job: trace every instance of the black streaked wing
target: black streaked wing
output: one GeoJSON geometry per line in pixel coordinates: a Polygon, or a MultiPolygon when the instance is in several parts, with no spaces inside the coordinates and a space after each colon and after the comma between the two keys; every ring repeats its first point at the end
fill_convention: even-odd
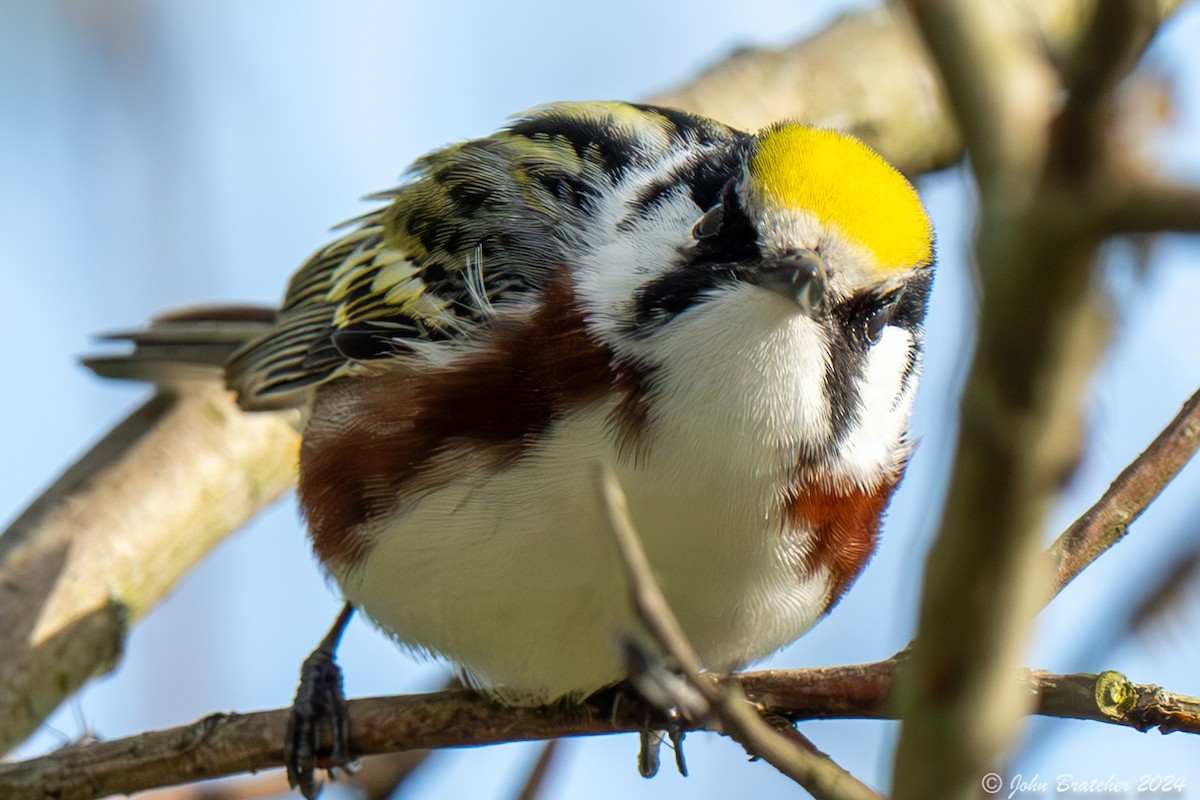
{"type": "Polygon", "coordinates": [[[732,142],[739,134],[721,124],[677,111],[616,103],[581,103],[550,106],[534,110],[492,136],[450,146],[416,161],[407,184],[373,198],[391,203],[350,223],[357,227],[315,254],[293,277],[273,331],[249,343],[231,358],[226,373],[243,406],[252,409],[285,407],[302,403],[310,387],[346,372],[357,363],[404,353],[405,340],[435,341],[465,337],[498,306],[538,290],[553,267],[569,263],[591,206],[632,170],[655,167],[683,148],[732,142]]]}

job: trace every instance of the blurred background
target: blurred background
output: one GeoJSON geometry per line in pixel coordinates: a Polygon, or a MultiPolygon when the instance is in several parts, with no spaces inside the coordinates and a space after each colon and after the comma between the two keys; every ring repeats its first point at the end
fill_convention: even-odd
{"type": "MultiPolygon", "coordinates": [[[[136,326],[160,310],[208,301],[276,302],[291,271],[329,238],[328,227],[367,210],[359,196],[394,185],[410,161],[436,145],[489,133],[515,111],[556,99],[639,99],[678,83],[742,45],[782,46],[867,3],[772,0],[571,3],[452,0],[430,3],[159,0],[0,0],[0,334],[6,366],[0,397],[0,517],[11,519],[73,459],[147,397],[149,389],[95,379],[75,363],[99,332],[136,326]]],[[[333,620],[340,603],[310,555],[292,496],[219,546],[133,633],[123,665],[64,706],[20,753],[43,752],[85,735],[112,738],[189,722],[213,711],[273,708],[290,704],[300,664],[333,620]]],[[[955,407],[972,337],[973,287],[967,252],[972,221],[970,180],[955,168],[919,180],[939,233],[940,265],[929,320],[925,379],[913,425],[919,448],[889,516],[880,551],[862,579],[825,622],[767,663],[780,668],[883,659],[909,642],[925,552],[936,526],[955,434],[955,407]]],[[[1199,466],[1191,465],[1136,525],[1131,537],[1089,570],[1042,614],[1029,664],[1058,672],[1121,670],[1133,679],[1200,696],[1199,466]]],[[[1200,292],[1200,250],[1194,237],[1165,236],[1107,247],[1102,279],[1112,294],[1113,342],[1087,402],[1091,437],[1082,464],[1054,517],[1048,538],[1081,513],[1172,416],[1200,382],[1195,310],[1200,292]]],[[[767,765],[751,763],[730,740],[697,733],[686,742],[692,776],[684,780],[666,768],[651,782],[635,774],[636,736],[568,741],[545,786],[547,797],[752,797],[799,791],[767,765]]],[[[1137,781],[1143,775],[1182,775],[1200,787],[1200,745],[1194,737],[1150,734],[1087,722],[1034,719],[1006,775],[1137,781]]],[[[1166,130],[1147,144],[1165,173],[1200,182],[1200,4],[1192,2],[1165,25],[1142,67],[1168,78],[1176,107],[1166,130]]],[[[401,797],[513,797],[538,753],[537,744],[437,753],[401,797]]],[[[444,681],[445,667],[409,656],[358,618],[340,649],[349,696],[422,692],[444,681]]],[[[890,721],[806,722],[802,731],[846,768],[875,788],[887,789],[897,726],[890,721]]]]}

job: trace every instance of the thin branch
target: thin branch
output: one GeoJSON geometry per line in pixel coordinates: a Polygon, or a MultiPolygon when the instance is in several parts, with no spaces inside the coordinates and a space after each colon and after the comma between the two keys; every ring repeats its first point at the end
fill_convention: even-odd
{"type": "Polygon", "coordinates": [[[1100,234],[1149,233],[1168,231],[1192,233],[1200,233],[1200,187],[1172,183],[1156,178],[1142,177],[1123,187],[1117,182],[1110,198],[1099,198],[1101,206],[1095,213],[1095,224],[1100,234]]]}
{"type": "Polygon", "coordinates": [[[640,619],[660,647],[676,661],[690,682],[705,698],[727,734],[744,746],[749,753],[766,761],[794,780],[819,800],[880,800],[878,795],[823,754],[800,747],[767,724],[734,684],[720,684],[701,676],[703,666],[656,581],[651,567],[629,515],[625,496],[613,472],[605,465],[597,476],[597,486],[612,534],[618,545],[632,600],[640,619]]]}
{"type": "MultiPolygon", "coordinates": [[[[83,800],[282,766],[282,740],[290,708],[244,714],[216,714],[189,725],[106,742],[76,745],[27,761],[0,764],[0,796],[8,800],[83,800]]],[[[642,711],[631,706],[613,713],[586,705],[515,708],[495,703],[468,689],[417,695],[350,700],[351,737],[354,750],[363,756],[428,748],[471,747],[503,742],[636,732],[646,724],[642,711]]],[[[893,719],[885,704],[896,674],[895,659],[871,664],[817,669],[759,671],[720,678],[722,685],[738,687],[763,713],[795,721],[810,719],[893,719]]],[[[1137,729],[1200,733],[1200,699],[1173,694],[1153,685],[1133,684],[1118,673],[1059,675],[1043,672],[1023,672],[1019,683],[1037,702],[1036,713],[1061,718],[1091,720],[1137,729]]],[[[681,727],[695,730],[695,724],[681,721],[681,727]]]]}
{"type": "Polygon", "coordinates": [[[1186,401],[1179,413],[1143,452],[1121,472],[1101,498],[1082,516],[1060,535],[1048,552],[1055,564],[1054,594],[1058,593],[1099,556],[1127,535],[1129,525],[1135,520],[1200,449],[1200,390],[1186,401]]]}
{"type": "Polygon", "coordinates": [[[542,793],[548,776],[557,757],[561,753],[562,739],[551,739],[544,744],[535,763],[517,796],[517,800],[536,800],[542,793]]]}
{"type": "Polygon", "coordinates": [[[703,670],[703,665],[653,577],[653,571],[629,516],[625,495],[610,468],[601,465],[597,474],[597,490],[603,506],[612,535],[618,547],[628,583],[631,602],[648,631],[663,650],[677,660],[679,666],[688,677],[698,676],[703,670]]]}

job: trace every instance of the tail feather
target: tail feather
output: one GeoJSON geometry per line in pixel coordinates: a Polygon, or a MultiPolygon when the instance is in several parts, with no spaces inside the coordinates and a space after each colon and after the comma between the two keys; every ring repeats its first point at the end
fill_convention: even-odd
{"type": "Polygon", "coordinates": [[[159,316],[144,330],[110,333],[99,338],[105,342],[128,342],[133,349],[123,353],[87,356],[81,362],[98,375],[109,378],[165,384],[195,381],[225,381],[225,365],[240,348],[274,329],[276,309],[260,306],[210,306],[184,309],[159,316]]]}

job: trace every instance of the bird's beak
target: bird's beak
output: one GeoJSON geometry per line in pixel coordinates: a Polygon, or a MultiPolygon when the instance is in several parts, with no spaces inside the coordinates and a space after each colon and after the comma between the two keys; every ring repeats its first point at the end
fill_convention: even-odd
{"type": "Polygon", "coordinates": [[[828,268],[820,255],[812,250],[798,250],[790,252],[775,260],[763,263],[756,271],[755,281],[760,287],[780,294],[794,301],[806,315],[812,315],[824,310],[828,284],[828,268]]]}

